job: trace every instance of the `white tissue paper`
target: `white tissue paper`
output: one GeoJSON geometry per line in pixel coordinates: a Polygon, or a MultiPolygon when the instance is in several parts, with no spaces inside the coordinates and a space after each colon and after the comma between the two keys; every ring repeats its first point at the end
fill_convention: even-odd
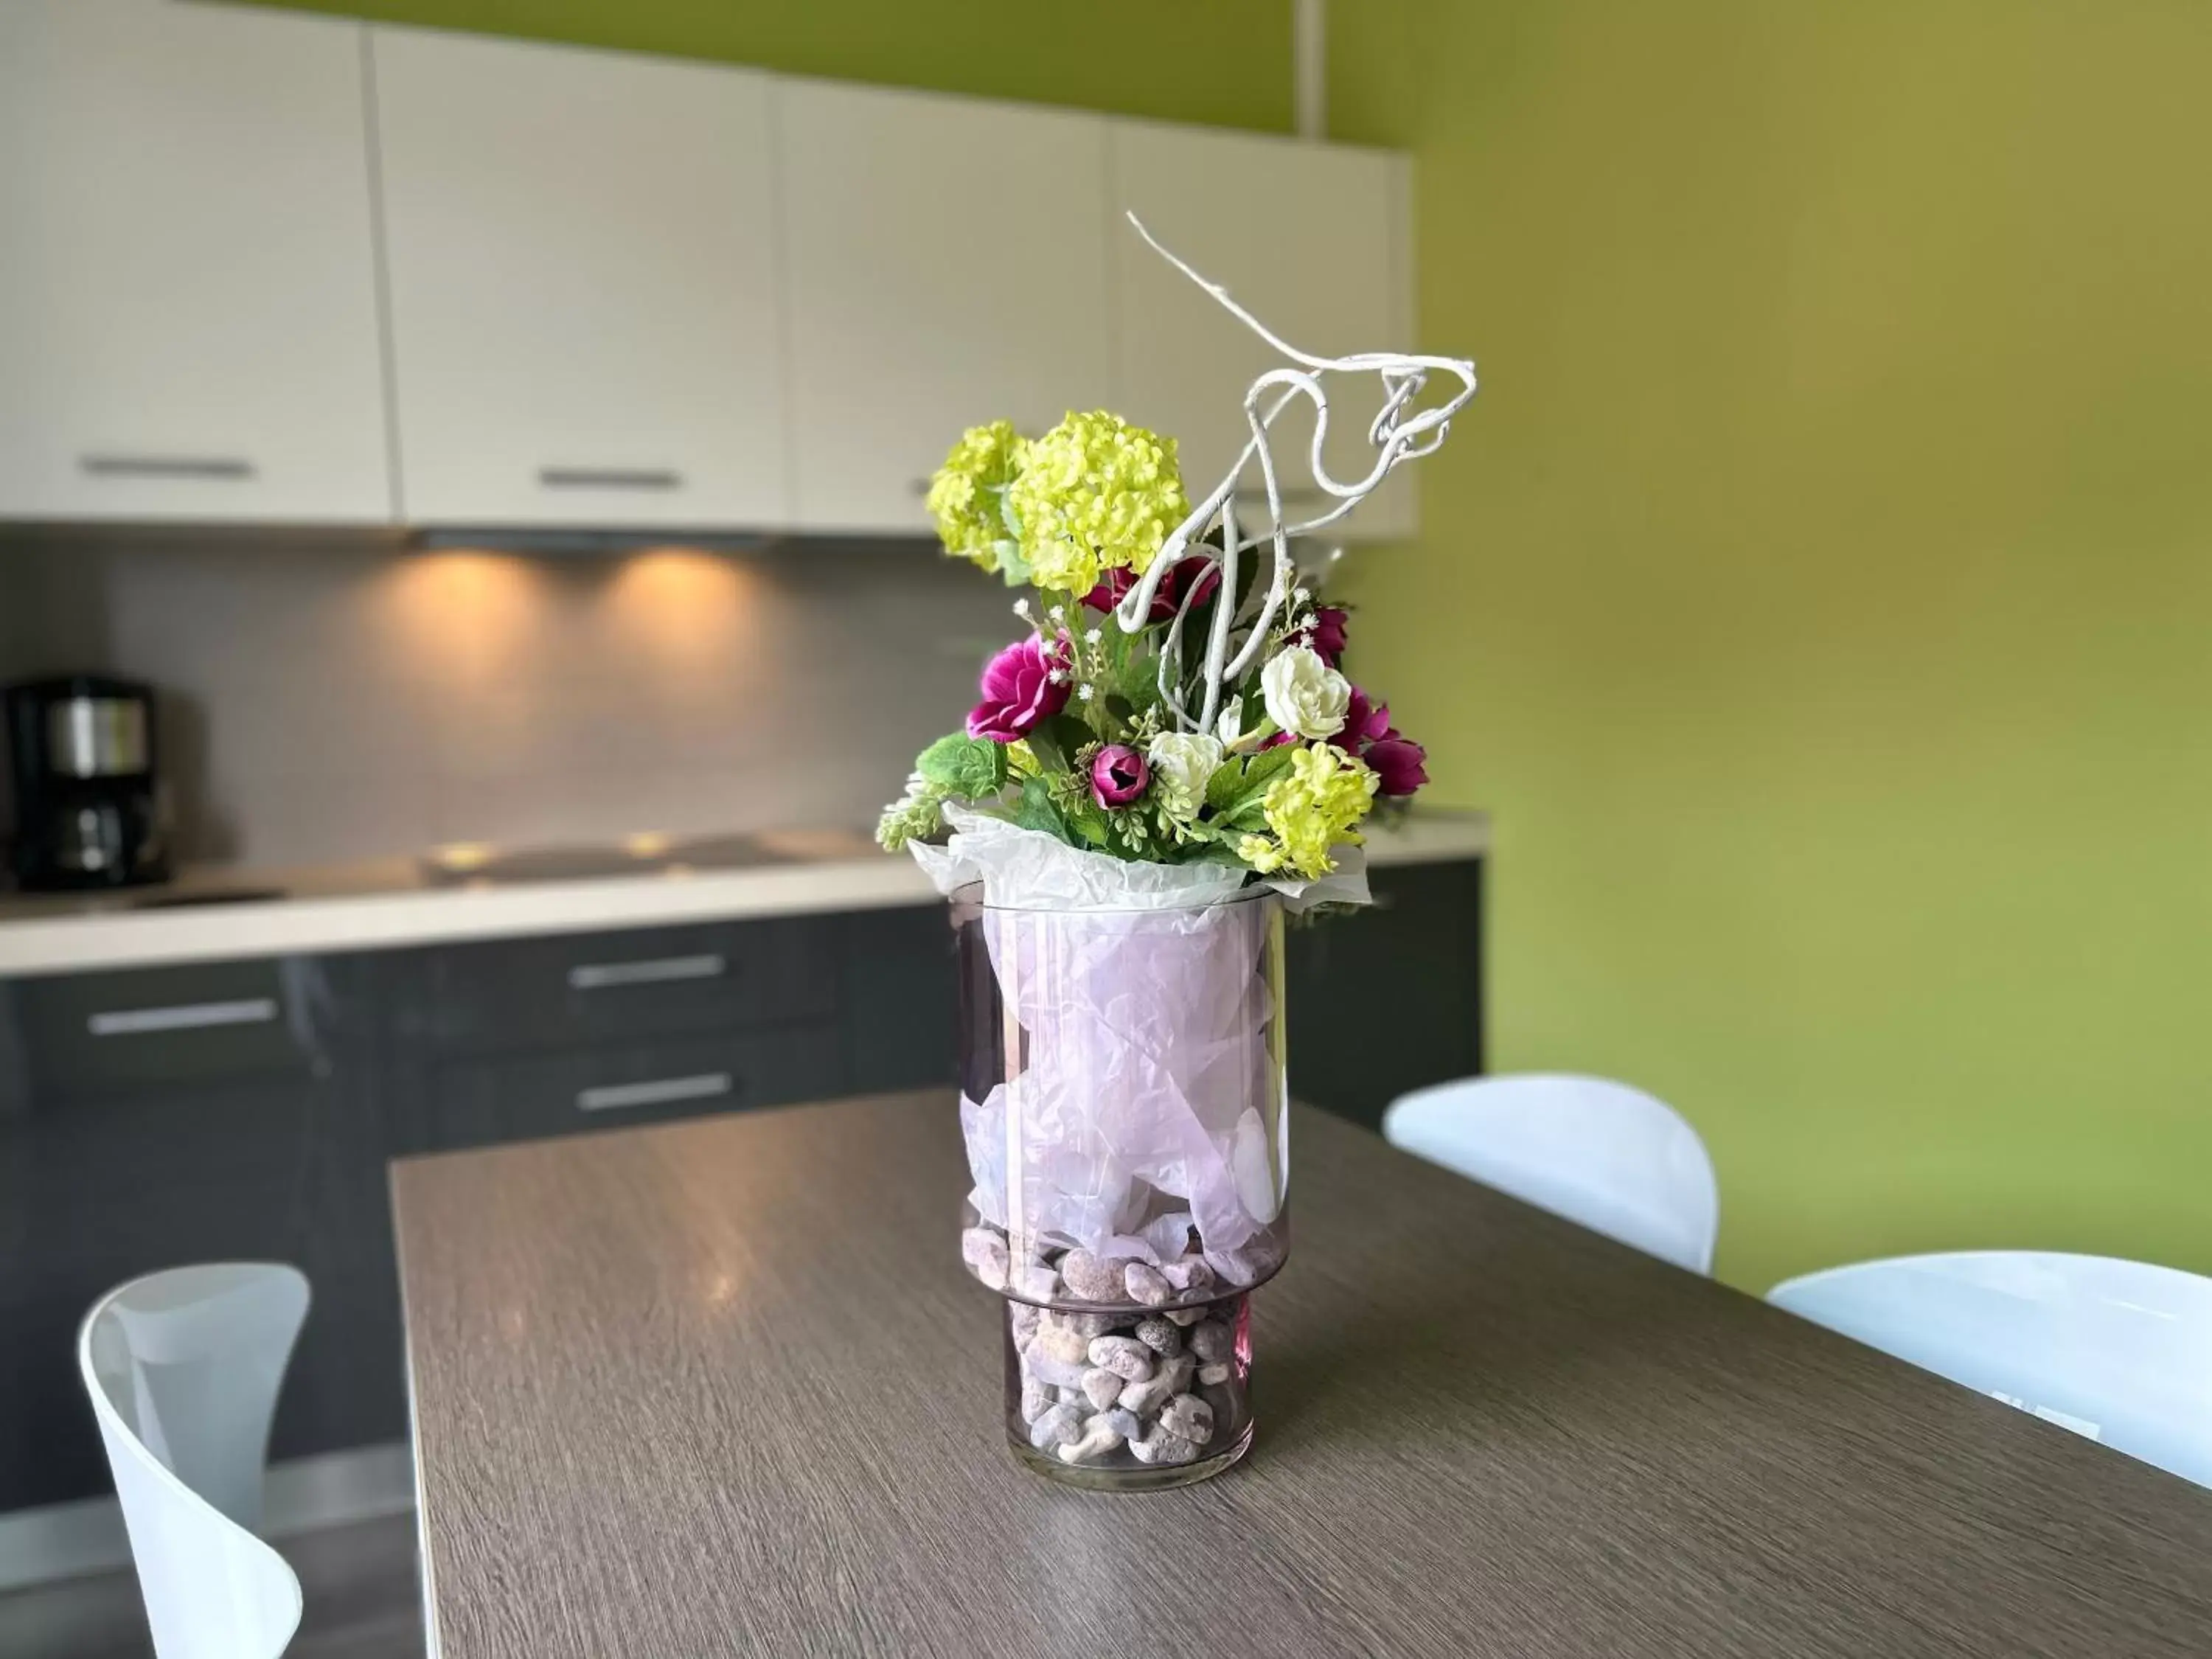
{"type": "Polygon", "coordinates": [[[1273,937],[1275,908],[1369,900],[1364,864],[1354,848],[1340,850],[1340,872],[1318,882],[1271,882],[1249,892],[1247,872],[1218,864],[1138,864],[1068,846],[1053,836],[954,805],[945,810],[955,831],[945,848],[913,844],[915,856],[945,894],[981,883],[982,933],[1007,1018],[1011,1080],[961,1107],[976,1212],[1030,1250],[1079,1244],[1100,1255],[1164,1261],[1182,1254],[1194,1225],[1211,1262],[1232,1283],[1248,1277],[1232,1255],[1279,1215],[1286,1188],[1286,1085],[1263,957],[1273,937]]]}

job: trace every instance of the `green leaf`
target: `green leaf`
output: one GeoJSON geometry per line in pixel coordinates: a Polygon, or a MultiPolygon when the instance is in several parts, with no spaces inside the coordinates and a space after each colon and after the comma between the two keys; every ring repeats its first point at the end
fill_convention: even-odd
{"type": "MultiPolygon", "coordinates": [[[[1243,615],[1261,580],[1262,570],[1272,572],[1273,555],[1272,546],[1264,544],[1259,547],[1246,549],[1237,556],[1240,562],[1234,616],[1243,615]]],[[[1257,509],[1258,516],[1264,520],[1264,507],[1257,509]]],[[[1249,533],[1251,526],[1243,526],[1243,529],[1249,533]]]]}
{"type": "Polygon", "coordinates": [[[1115,689],[1109,700],[1117,697],[1134,709],[1142,710],[1158,706],[1161,700],[1158,687],[1158,658],[1150,652],[1132,652],[1115,676],[1115,689]]]}
{"type": "Polygon", "coordinates": [[[1233,757],[1225,760],[1210,776],[1207,784],[1205,805],[1218,811],[1225,811],[1243,790],[1243,772],[1242,763],[1233,757]]]}
{"type": "Polygon", "coordinates": [[[1049,769],[1071,773],[1074,769],[1074,757],[1079,750],[1096,739],[1089,726],[1075,715],[1064,712],[1048,717],[1030,733],[1028,738],[1033,750],[1049,769]]]}
{"type": "Polygon", "coordinates": [[[1085,806],[1067,814],[1070,827],[1076,836],[1093,848],[1104,848],[1109,843],[1109,824],[1103,814],[1094,807],[1085,806]]]}
{"type": "Polygon", "coordinates": [[[1241,832],[1262,833],[1267,830],[1263,799],[1255,799],[1235,809],[1219,821],[1228,828],[1241,832]]]}
{"type": "Polygon", "coordinates": [[[1267,787],[1290,768],[1298,745],[1286,744],[1262,751],[1243,761],[1240,771],[1235,762],[1225,763],[1208,781],[1207,805],[1216,817],[1234,822],[1263,802],[1267,787]]]}
{"type": "Polygon", "coordinates": [[[1070,769],[1069,759],[1059,746],[1050,725],[1048,721],[1033,729],[1027,735],[1025,740],[1042,771],[1065,773],[1070,769]]]}
{"type": "Polygon", "coordinates": [[[1012,540],[1000,540],[992,544],[997,561],[995,568],[1007,587],[1017,587],[1027,585],[1032,580],[1030,568],[1021,554],[1018,542],[1012,540]]]}
{"type": "Polygon", "coordinates": [[[1005,745],[956,733],[938,739],[921,753],[915,767],[928,781],[950,793],[971,801],[996,794],[1006,782],[1008,763],[1005,745]]]}
{"type": "Polygon", "coordinates": [[[1218,842],[1209,842],[1198,846],[1182,861],[1190,863],[1202,863],[1244,867],[1244,862],[1227,844],[1218,842]]]}
{"type": "Polygon", "coordinates": [[[1051,799],[1048,787],[1042,777],[1032,777],[1024,782],[1013,820],[1020,827],[1044,831],[1063,841],[1072,841],[1066,823],[1051,799]]]}

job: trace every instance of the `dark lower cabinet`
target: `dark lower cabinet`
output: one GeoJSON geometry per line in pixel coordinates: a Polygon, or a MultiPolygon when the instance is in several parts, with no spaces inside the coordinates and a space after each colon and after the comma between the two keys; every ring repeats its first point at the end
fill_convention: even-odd
{"type": "Polygon", "coordinates": [[[830,920],[839,936],[840,984],[839,1044],[846,1062],[848,1091],[854,1094],[949,1085],[956,1077],[958,1008],[953,933],[946,907],[933,905],[848,914],[830,920]]]}
{"type": "Polygon", "coordinates": [[[7,1133],[0,1197],[16,1220],[0,1284],[0,1494],[9,1506],[68,1499],[106,1487],[106,1467],[75,1365],[76,1330],[93,1300],[118,1283],[177,1263],[246,1260],[291,1261],[308,1274],[315,1298],[292,1368],[304,1385],[286,1390],[272,1434],[272,1454],[284,1457],[404,1433],[404,1392],[392,1367],[361,1364],[363,1350],[397,1334],[388,1218],[380,1211],[380,1156],[361,1134],[356,1103],[329,1085],[258,1085],[38,1110],[7,1133]]]}
{"type": "Polygon", "coordinates": [[[1388,866],[1371,872],[1372,906],[1354,915],[1329,916],[1292,928],[1286,942],[1291,1091],[1302,1101],[1374,1127],[1392,1100],[1409,1090],[1481,1071],[1481,863],[1469,861],[1388,866]]]}
{"type": "Polygon", "coordinates": [[[397,1297],[383,1177],[384,1134],[373,1073],[356,1063],[333,1024],[297,1025],[331,985],[299,965],[261,986],[278,1006],[270,1019],[240,1016],[238,964],[221,964],[202,977],[188,969],[0,988],[26,1060],[0,1092],[0,1508],[63,1501],[110,1489],[105,1460],[75,1364],[76,1330],[94,1299],[125,1280],[179,1263],[233,1260],[289,1261],[307,1273],[315,1297],[274,1429],[271,1454],[281,1458],[404,1434],[404,1391],[396,1364],[362,1363],[398,1340],[397,1297]]]}
{"type": "MultiPolygon", "coordinates": [[[[401,1328],[386,1181],[389,1158],[873,1091],[948,1086],[954,1081],[957,987],[947,911],[931,906],[307,958],[240,962],[0,983],[0,1511],[112,1490],[75,1362],[76,1329],[94,1299],[131,1276],[195,1261],[278,1259],[306,1271],[314,1298],[281,1400],[270,1454],[281,1459],[394,1440],[406,1433],[401,1328]]],[[[1369,1124],[1402,1091],[1480,1069],[1480,865],[1457,862],[1377,870],[1372,909],[1292,929],[1288,943],[1291,1091],[1302,1099],[1369,1124]]]]}

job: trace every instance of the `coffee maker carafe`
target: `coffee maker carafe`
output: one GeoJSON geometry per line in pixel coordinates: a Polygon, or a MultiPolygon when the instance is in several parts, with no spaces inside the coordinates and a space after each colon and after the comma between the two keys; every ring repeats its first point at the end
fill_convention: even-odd
{"type": "Polygon", "coordinates": [[[154,693],[147,685],[100,675],[73,675],[19,684],[6,689],[5,702],[16,818],[15,866],[19,884],[26,890],[82,890],[163,880],[168,872],[165,814],[156,769],[154,693]]]}

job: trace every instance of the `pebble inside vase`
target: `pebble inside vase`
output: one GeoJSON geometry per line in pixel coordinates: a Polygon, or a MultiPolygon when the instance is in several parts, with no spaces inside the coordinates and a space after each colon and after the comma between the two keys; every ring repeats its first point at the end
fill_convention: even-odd
{"type": "Polygon", "coordinates": [[[1240,1458],[1251,1442],[1249,1297],[1241,1293],[1164,1312],[1138,1309],[1115,1314],[1046,1308],[1008,1301],[1005,1372],[1007,1431],[1017,1456],[1038,1472],[1073,1484],[1115,1490],[1171,1486],[1207,1478],[1240,1458]]]}

